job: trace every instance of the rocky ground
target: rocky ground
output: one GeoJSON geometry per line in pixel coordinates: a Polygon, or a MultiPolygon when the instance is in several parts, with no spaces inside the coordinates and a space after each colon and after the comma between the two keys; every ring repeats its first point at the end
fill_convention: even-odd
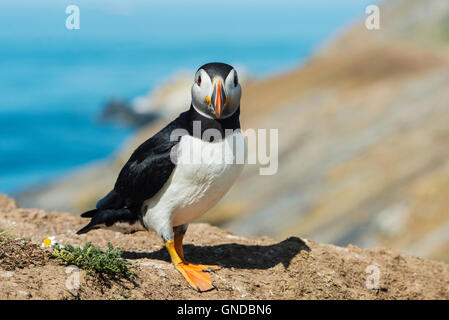
{"type": "Polygon", "coordinates": [[[321,244],[294,236],[278,242],[267,237],[242,237],[206,224],[192,224],[185,239],[185,255],[193,262],[222,265],[222,269],[211,275],[219,289],[201,294],[190,288],[169,262],[169,257],[160,239],[152,232],[142,232],[126,235],[100,229],[79,237],[75,233],[87,220],[66,213],[48,212],[35,209],[22,209],[10,198],[0,195],[0,236],[17,237],[21,239],[0,242],[0,299],[449,299],[449,265],[408,255],[385,249],[361,249],[355,246],[341,247],[321,244]],[[75,291],[68,281],[74,270],[49,257],[49,252],[54,249],[41,248],[40,244],[48,236],[54,236],[60,244],[84,245],[88,240],[105,249],[108,242],[124,250],[123,257],[132,263],[131,269],[137,276],[133,283],[127,280],[113,281],[102,279],[83,270],[80,271],[80,287],[75,291]]]}

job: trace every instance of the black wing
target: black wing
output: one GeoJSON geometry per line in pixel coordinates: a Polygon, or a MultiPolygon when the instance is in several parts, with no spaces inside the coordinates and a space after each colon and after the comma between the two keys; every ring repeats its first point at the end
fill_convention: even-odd
{"type": "Polygon", "coordinates": [[[155,195],[163,186],[170,176],[175,166],[170,157],[171,150],[179,141],[179,136],[177,140],[171,141],[170,136],[174,129],[186,128],[187,117],[188,112],[184,112],[176,119],[152,137],[139,146],[133,153],[128,161],[121,170],[115,184],[114,190],[124,201],[126,206],[131,207],[139,204],[155,195]]]}

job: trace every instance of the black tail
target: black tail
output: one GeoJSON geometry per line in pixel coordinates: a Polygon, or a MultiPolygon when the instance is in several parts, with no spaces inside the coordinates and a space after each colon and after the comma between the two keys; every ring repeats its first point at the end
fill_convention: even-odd
{"type": "Polygon", "coordinates": [[[81,217],[86,218],[91,218],[100,210],[98,209],[92,209],[94,210],[87,211],[82,214],[81,213],[81,217]]]}
{"type": "Polygon", "coordinates": [[[91,210],[86,212],[81,215],[83,217],[92,218],[90,222],[84,227],[77,232],[77,234],[83,234],[93,229],[97,229],[103,227],[107,228],[112,227],[115,223],[120,222],[125,222],[133,226],[137,223],[140,224],[137,214],[136,214],[128,208],[122,208],[118,209],[109,209],[103,210],[97,209],[91,210]]]}
{"type": "Polygon", "coordinates": [[[86,233],[95,228],[95,224],[91,224],[93,223],[91,221],[90,223],[78,231],[77,232],[78,235],[86,233]]]}

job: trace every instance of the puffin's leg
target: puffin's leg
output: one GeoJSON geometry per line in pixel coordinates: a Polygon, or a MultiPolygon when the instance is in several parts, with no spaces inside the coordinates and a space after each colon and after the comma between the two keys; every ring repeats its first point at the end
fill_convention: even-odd
{"type": "Polygon", "coordinates": [[[174,236],[174,241],[175,249],[178,254],[184,263],[187,264],[193,268],[201,271],[210,272],[215,272],[215,271],[220,269],[221,268],[215,265],[205,265],[192,263],[185,260],[183,252],[183,238],[187,230],[188,226],[188,224],[183,224],[185,225],[178,226],[173,228],[174,236]]]}
{"type": "Polygon", "coordinates": [[[165,245],[170,255],[172,262],[175,267],[184,277],[191,286],[196,289],[200,292],[212,290],[217,287],[213,284],[209,273],[205,272],[198,268],[188,263],[186,263],[177,251],[175,247],[175,242],[171,236],[169,240],[167,237],[164,237],[165,245]]]}
{"type": "Polygon", "coordinates": [[[182,242],[183,244],[183,238],[187,230],[188,226],[188,224],[184,224],[184,225],[173,227],[175,249],[178,254],[181,258],[184,263],[186,263],[183,252],[183,247],[182,242]]]}

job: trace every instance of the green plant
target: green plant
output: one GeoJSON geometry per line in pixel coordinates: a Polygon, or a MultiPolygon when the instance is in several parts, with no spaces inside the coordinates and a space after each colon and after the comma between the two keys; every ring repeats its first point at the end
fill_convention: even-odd
{"type": "Polygon", "coordinates": [[[128,266],[130,263],[121,257],[123,251],[119,248],[113,248],[112,244],[108,243],[106,252],[102,252],[100,248],[94,246],[90,241],[82,247],[75,247],[70,244],[63,246],[56,244],[51,254],[53,258],[61,260],[68,264],[77,266],[84,269],[97,272],[101,275],[105,275],[113,279],[121,278],[125,278],[132,281],[134,280],[135,276],[132,272],[128,270],[128,266]]]}

